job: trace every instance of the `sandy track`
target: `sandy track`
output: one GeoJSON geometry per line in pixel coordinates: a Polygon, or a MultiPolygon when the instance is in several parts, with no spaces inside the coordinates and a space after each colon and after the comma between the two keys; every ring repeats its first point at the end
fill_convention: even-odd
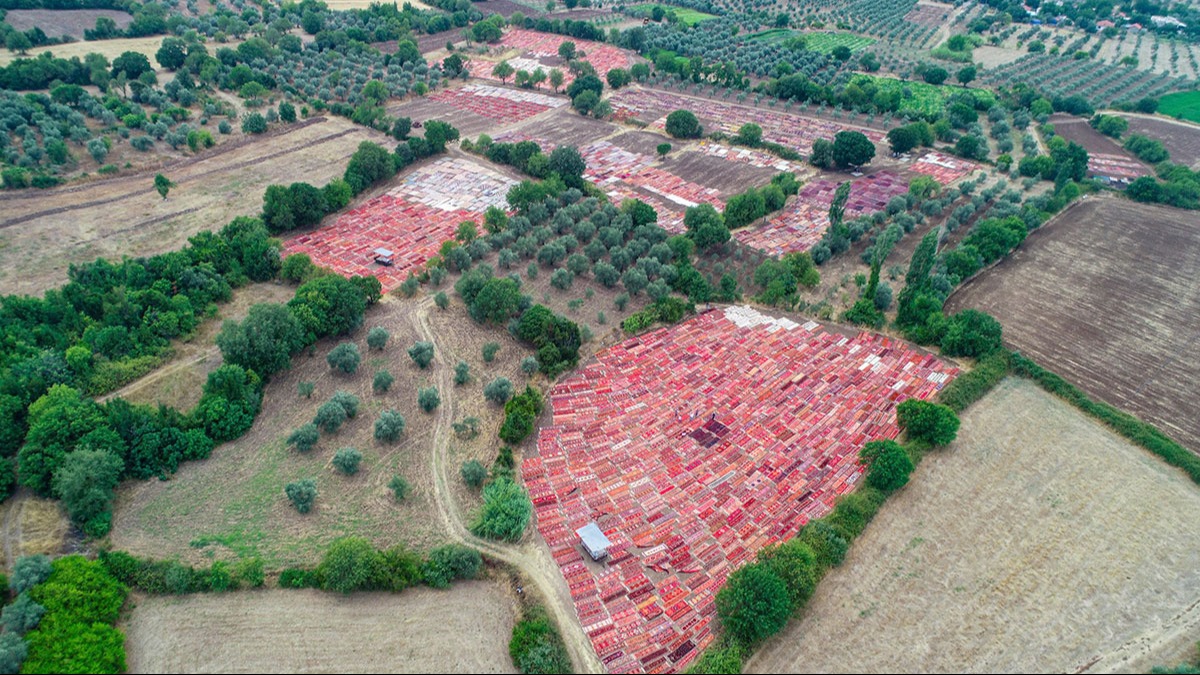
{"type": "Polygon", "coordinates": [[[449,591],[417,587],[399,594],[363,593],[346,596],[311,590],[270,590],[184,596],[140,597],[125,626],[129,673],[319,673],[364,672],[514,673],[506,648],[514,620],[512,603],[499,583],[488,581],[457,582],[449,591]]]}
{"type": "Polygon", "coordinates": [[[905,490],[891,499],[853,548],[845,564],[825,577],[802,620],[795,621],[748,664],[747,672],[987,672],[1144,671],[1149,665],[1173,662],[1181,635],[1194,641],[1200,578],[1200,490],[1182,474],[1026,380],[1009,379],[965,414],[957,443],[926,458],[905,490]]]}

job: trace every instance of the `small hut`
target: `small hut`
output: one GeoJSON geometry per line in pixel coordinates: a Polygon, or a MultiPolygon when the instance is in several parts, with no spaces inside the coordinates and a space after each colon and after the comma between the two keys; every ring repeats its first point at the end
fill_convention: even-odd
{"type": "Polygon", "coordinates": [[[376,248],[374,251],[374,262],[380,265],[387,266],[392,266],[394,262],[394,254],[391,250],[383,248],[376,248]]]}
{"type": "Polygon", "coordinates": [[[611,542],[595,522],[591,522],[575,531],[578,536],[579,536],[584,548],[594,561],[599,561],[605,558],[608,554],[608,549],[611,545],[611,542]]]}

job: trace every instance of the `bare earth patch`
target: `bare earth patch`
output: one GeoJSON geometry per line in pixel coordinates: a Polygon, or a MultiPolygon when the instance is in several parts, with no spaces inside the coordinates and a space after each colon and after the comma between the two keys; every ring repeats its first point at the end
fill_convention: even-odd
{"type": "Polygon", "coordinates": [[[1022,672],[1079,672],[1086,669],[1143,672],[1194,646],[1200,583],[1200,490],[1182,474],[1026,380],[1010,379],[965,413],[956,444],[927,457],[904,490],[892,498],[852,548],[846,562],[824,579],[803,617],[765,646],[747,666],[746,672],[1022,672]]]}
{"type": "Polygon", "coordinates": [[[1128,114],[1122,114],[1129,122],[1130,133],[1140,134],[1162,142],[1170,154],[1170,161],[1195,168],[1200,165],[1200,126],[1184,122],[1146,115],[1128,114]]]}
{"type": "Polygon", "coordinates": [[[500,584],[490,581],[457,582],[449,591],[417,587],[398,594],[366,593],[343,596],[311,590],[272,590],[180,597],[140,597],[125,626],[129,673],[336,673],[345,672],[382,673],[386,672],[515,673],[506,647],[514,620],[514,605],[500,584]]]}
{"type": "Polygon", "coordinates": [[[1192,212],[1119,200],[1087,198],[1033,233],[1010,258],[960,288],[947,303],[947,312],[974,306],[1000,319],[1007,343],[1084,389],[1088,393],[1159,426],[1166,433],[1194,451],[1200,451],[1200,416],[1196,405],[1200,398],[1200,366],[1189,356],[1200,339],[1200,281],[1189,271],[1200,269],[1200,225],[1192,212]]]}
{"type": "Polygon", "coordinates": [[[82,39],[86,30],[95,28],[97,18],[106,17],[113,19],[118,29],[124,30],[133,22],[133,16],[126,12],[109,9],[54,10],[46,9],[12,9],[7,11],[4,21],[17,30],[23,32],[39,26],[47,36],[55,38],[66,35],[82,39]]]}

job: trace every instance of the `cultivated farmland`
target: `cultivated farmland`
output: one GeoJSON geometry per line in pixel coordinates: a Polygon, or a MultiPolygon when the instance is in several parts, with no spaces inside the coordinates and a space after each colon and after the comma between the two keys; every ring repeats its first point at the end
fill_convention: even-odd
{"type": "Polygon", "coordinates": [[[1122,116],[1129,121],[1130,133],[1140,134],[1161,141],[1170,154],[1170,161],[1195,168],[1200,167],[1200,127],[1194,124],[1150,116],[1129,114],[1122,116]]]}
{"type": "Polygon", "coordinates": [[[292,182],[300,178],[320,185],[342,174],[349,157],[363,140],[381,141],[386,137],[338,117],[319,117],[271,132],[270,143],[258,137],[222,144],[212,150],[137,173],[45,190],[0,193],[0,292],[37,294],[66,282],[69,263],[90,262],[100,256],[118,260],[121,256],[149,255],[180,248],[196,232],[223,227],[232,217],[257,214],[262,209],[262,195],[267,185],[292,182]],[[154,191],[154,173],[162,172],[177,184],[165,201],[154,191]]]}
{"type": "Polygon", "coordinates": [[[459,582],[447,591],[421,587],[409,589],[400,594],[362,593],[349,597],[309,590],[277,590],[178,597],[164,596],[139,598],[125,625],[130,673],[172,672],[177,673],[395,672],[514,673],[506,646],[514,619],[513,604],[504,588],[496,581],[459,582]]]}
{"type": "Polygon", "coordinates": [[[35,27],[41,28],[47,36],[55,38],[63,36],[69,36],[79,39],[83,38],[85,30],[94,28],[98,18],[105,17],[112,19],[118,29],[125,30],[133,20],[133,16],[126,12],[109,9],[88,9],[66,10],[34,9],[9,9],[3,20],[17,30],[24,32],[35,27]]]}
{"type": "Polygon", "coordinates": [[[903,492],[891,498],[851,549],[844,564],[824,578],[801,620],[795,620],[748,664],[747,672],[1046,672],[1139,672],[1192,655],[1200,614],[1200,529],[1200,490],[1182,474],[1026,380],[1009,379],[964,414],[957,442],[926,457],[903,492]]]}
{"type": "Polygon", "coordinates": [[[713,639],[713,599],[727,576],[764,546],[793,536],[806,521],[827,514],[837,496],[851,491],[863,472],[856,455],[868,440],[896,437],[895,403],[910,397],[929,398],[957,373],[956,368],[883,337],[864,333],[853,338],[737,306],[709,311],[692,320],[629,339],[605,351],[549,392],[554,419],[540,430],[536,455],[527,457],[520,470],[536,509],[537,527],[567,581],[581,625],[610,671],[682,669],[713,639]],[[613,543],[604,566],[584,561],[573,532],[593,519],[613,543]]]}
{"type": "Polygon", "coordinates": [[[950,312],[973,306],[996,316],[1004,326],[1007,343],[1085,390],[1088,394],[1150,421],[1193,451],[1200,451],[1200,370],[1191,355],[1200,334],[1200,295],[1193,270],[1200,269],[1200,231],[1191,212],[1110,199],[1088,199],[1036,231],[1009,259],[960,288],[946,305],[950,312]]]}

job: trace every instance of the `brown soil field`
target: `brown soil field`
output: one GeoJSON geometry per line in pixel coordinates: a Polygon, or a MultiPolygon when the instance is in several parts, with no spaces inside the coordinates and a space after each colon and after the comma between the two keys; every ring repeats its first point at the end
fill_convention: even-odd
{"type": "Polygon", "coordinates": [[[757,167],[741,162],[737,162],[696,152],[671,152],[660,164],[661,168],[688,180],[718,189],[726,199],[749,188],[766,185],[777,172],[772,169],[757,167]]]}
{"type": "Polygon", "coordinates": [[[1200,282],[1191,271],[1200,269],[1200,226],[1191,212],[1109,198],[1086,198],[1032,234],[1011,257],[961,287],[947,302],[947,313],[973,306],[996,316],[1004,327],[1006,342],[1094,396],[1153,423],[1193,451],[1200,451],[1200,367],[1191,354],[1200,337],[1200,282]]]}
{"type": "MultiPolygon", "coordinates": [[[[476,7],[485,14],[500,14],[506,18],[510,17],[514,12],[520,12],[529,17],[537,17],[544,14],[543,8],[536,8],[509,0],[488,0],[481,2],[476,7]]],[[[571,16],[566,18],[579,19],[579,17],[571,16]]],[[[555,14],[553,18],[560,18],[559,14],[555,14]]]]}
{"type": "MultiPolygon", "coordinates": [[[[619,125],[582,116],[565,106],[547,112],[524,121],[520,126],[522,131],[555,144],[570,145],[581,147],[598,140],[604,139],[624,129],[619,125]]],[[[549,88],[542,93],[553,93],[549,88]]]]}
{"type": "Polygon", "coordinates": [[[1200,528],[1200,491],[1184,475],[1028,381],[1009,378],[964,414],[956,443],[926,457],[907,487],[891,498],[850,551],[846,561],[823,579],[803,615],[769,643],[747,664],[746,672],[1146,672],[1151,665],[1176,662],[1193,651],[1200,618],[1200,528]]]}
{"type": "Polygon", "coordinates": [[[1102,134],[1091,127],[1087,120],[1082,118],[1064,114],[1051,115],[1050,122],[1054,127],[1056,135],[1062,136],[1065,140],[1074,142],[1084,147],[1090,153],[1100,153],[1125,157],[1136,162],[1137,158],[1127,151],[1115,140],[1102,134]]]}
{"type": "Polygon", "coordinates": [[[1200,126],[1188,123],[1154,116],[1124,113],[1120,115],[1128,120],[1130,133],[1143,135],[1161,141],[1170,154],[1170,161],[1196,168],[1200,167],[1200,126]]]}
{"type": "Polygon", "coordinates": [[[458,582],[445,591],[419,587],[398,594],[364,593],[345,596],[311,590],[267,590],[205,595],[137,597],[135,608],[124,624],[129,673],[347,673],[516,673],[506,648],[515,618],[514,604],[503,586],[494,581],[458,582]]]}
{"type": "MultiPolygon", "coordinates": [[[[441,120],[452,124],[464,138],[476,136],[481,133],[491,133],[502,126],[500,122],[472,112],[458,109],[447,103],[426,98],[412,98],[400,103],[393,103],[387,107],[387,114],[395,116],[404,116],[416,121],[441,120]]],[[[391,139],[386,147],[394,147],[395,141],[391,139]]],[[[418,135],[422,132],[418,129],[414,132],[418,135]]]]}
{"type": "Polygon", "coordinates": [[[68,265],[98,258],[149,255],[180,248],[192,234],[208,229],[218,229],[234,217],[260,213],[264,189],[272,183],[290,183],[300,178],[318,186],[343,173],[346,163],[361,141],[370,140],[393,146],[387,137],[338,117],[312,118],[259,137],[224,143],[212,150],[140,172],[47,190],[25,190],[0,196],[0,293],[37,294],[66,282],[68,265]],[[177,184],[165,201],[153,189],[153,175],[160,171],[177,184]]]}
{"type": "Polygon", "coordinates": [[[85,29],[94,29],[97,18],[106,17],[113,19],[119,29],[123,30],[133,22],[133,16],[126,12],[108,9],[49,10],[43,9],[14,9],[7,12],[4,21],[19,31],[26,31],[39,26],[48,37],[60,37],[66,35],[79,39],[83,39],[85,29]]]}

